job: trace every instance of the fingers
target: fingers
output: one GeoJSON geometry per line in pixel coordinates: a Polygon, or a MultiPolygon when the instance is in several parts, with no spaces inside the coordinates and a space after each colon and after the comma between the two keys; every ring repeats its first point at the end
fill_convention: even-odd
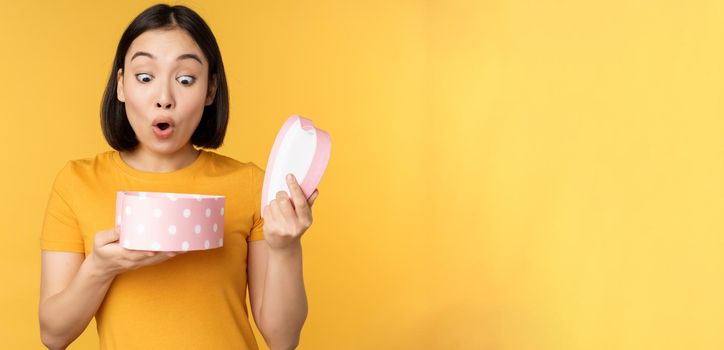
{"type": "Polygon", "coordinates": [[[149,252],[138,252],[142,254],[140,254],[140,258],[132,261],[131,265],[132,265],[131,269],[137,269],[141,267],[157,264],[170,258],[164,254],[155,254],[151,256],[145,254],[149,252]]]}
{"type": "Polygon", "coordinates": [[[309,208],[306,197],[297,181],[296,177],[291,173],[287,175],[287,184],[290,190],[292,197],[292,201],[296,210],[296,212],[299,217],[303,217],[307,215],[310,209],[309,208]]]}
{"type": "Polygon", "coordinates": [[[120,230],[117,226],[116,228],[97,232],[94,241],[96,247],[100,247],[110,243],[118,241],[120,236],[120,230]]]}
{"type": "Polygon", "coordinates": [[[274,199],[269,206],[272,214],[272,218],[273,218],[272,222],[275,222],[284,223],[286,219],[285,220],[284,216],[279,207],[278,201],[274,199]]]}
{"type": "Polygon", "coordinates": [[[139,258],[137,259],[142,260],[148,257],[160,256],[167,257],[172,257],[183,254],[188,253],[188,251],[157,251],[135,250],[126,250],[130,253],[134,255],[134,258],[139,258]]]}
{"type": "Polygon", "coordinates": [[[264,216],[264,223],[266,226],[267,222],[272,222],[274,221],[274,217],[272,212],[271,211],[271,205],[269,204],[265,206],[263,210],[264,216]]]}
{"type": "MultiPolygon", "coordinates": [[[[287,224],[286,219],[281,211],[279,207],[279,201],[275,199],[276,200],[271,201],[269,205],[267,205],[269,215],[267,220],[265,221],[265,225],[264,229],[265,233],[265,238],[268,242],[274,240],[273,232],[279,232],[284,231],[287,224]]],[[[288,202],[290,200],[284,199],[288,202]]]]}
{"type": "Polygon", "coordinates": [[[182,252],[146,251],[128,251],[125,256],[127,260],[131,261],[134,266],[133,268],[135,269],[143,266],[154,265],[186,252],[182,252]]]}
{"type": "Polygon", "coordinates": [[[126,249],[123,255],[123,258],[132,261],[137,262],[143,260],[148,257],[152,257],[153,256],[155,252],[147,251],[134,250],[130,250],[126,249]]]}
{"type": "Polygon", "coordinates": [[[296,213],[292,203],[289,199],[284,191],[279,191],[277,195],[277,199],[272,203],[277,206],[280,212],[286,222],[297,222],[297,213],[296,213]]]}
{"type": "Polygon", "coordinates": [[[120,239],[120,230],[117,226],[115,229],[101,231],[97,232],[94,238],[94,242],[93,255],[103,268],[116,273],[121,273],[125,271],[133,270],[150,265],[154,265],[186,252],[172,251],[151,251],[127,249],[116,242],[120,239]]]}
{"type": "Polygon", "coordinates": [[[168,254],[166,254],[163,252],[155,252],[158,253],[151,257],[146,258],[144,262],[145,263],[147,263],[147,265],[151,265],[156,264],[162,262],[171,258],[168,254]]]}
{"type": "Polygon", "coordinates": [[[317,189],[316,188],[308,200],[308,203],[310,207],[312,206],[317,197],[319,193],[317,189]]]}

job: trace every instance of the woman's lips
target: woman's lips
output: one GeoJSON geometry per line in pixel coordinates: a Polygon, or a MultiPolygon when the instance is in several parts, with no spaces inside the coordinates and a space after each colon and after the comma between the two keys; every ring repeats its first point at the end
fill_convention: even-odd
{"type": "Polygon", "coordinates": [[[154,133],[157,138],[162,139],[166,139],[170,137],[173,134],[175,127],[169,124],[165,129],[161,129],[159,126],[155,125],[152,127],[154,133]]]}

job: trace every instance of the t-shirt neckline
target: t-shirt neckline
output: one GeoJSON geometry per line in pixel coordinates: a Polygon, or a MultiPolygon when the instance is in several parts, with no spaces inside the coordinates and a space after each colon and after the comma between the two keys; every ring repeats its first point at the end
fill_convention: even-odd
{"type": "Polygon", "coordinates": [[[190,164],[180,169],[169,172],[147,172],[136,169],[127,164],[122,158],[119,151],[115,150],[112,153],[112,157],[116,166],[125,173],[134,177],[150,180],[165,180],[185,178],[192,174],[206,163],[211,153],[200,148],[200,152],[196,159],[190,164]]]}

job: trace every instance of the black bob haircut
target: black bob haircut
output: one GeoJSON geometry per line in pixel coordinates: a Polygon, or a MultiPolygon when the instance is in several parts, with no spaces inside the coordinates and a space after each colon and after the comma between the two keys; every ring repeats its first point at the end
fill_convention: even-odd
{"type": "Polygon", "coordinates": [[[219,47],[211,30],[203,19],[195,12],[189,8],[181,5],[173,6],[165,4],[158,4],[148,8],[138,15],[129,25],[124,32],[118,44],[110,76],[104,94],[101,109],[101,125],[105,138],[111,147],[119,151],[133,150],[139,143],[135,133],[128,120],[124,103],[117,99],[117,73],[122,67],[125,76],[124,59],[133,40],[146,31],[156,29],[171,29],[176,27],[186,30],[201,49],[209,63],[208,82],[215,76],[217,87],[213,103],[205,107],[199,124],[191,137],[191,143],[198,147],[214,149],[220,147],[223,143],[228,123],[229,107],[229,100],[227,83],[219,47]]]}

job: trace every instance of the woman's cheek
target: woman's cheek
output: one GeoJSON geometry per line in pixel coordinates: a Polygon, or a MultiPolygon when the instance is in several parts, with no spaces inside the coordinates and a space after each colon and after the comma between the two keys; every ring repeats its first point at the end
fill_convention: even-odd
{"type": "Polygon", "coordinates": [[[126,112],[130,120],[136,120],[143,119],[142,116],[143,110],[140,106],[147,100],[147,94],[140,91],[133,89],[129,89],[131,90],[126,92],[126,100],[125,104],[126,112]]]}
{"type": "Polygon", "coordinates": [[[183,118],[189,122],[187,124],[192,128],[191,132],[193,132],[200,121],[205,107],[204,103],[205,99],[204,96],[201,96],[196,92],[191,94],[185,94],[182,99],[178,101],[177,110],[174,112],[187,117],[183,118]]]}

